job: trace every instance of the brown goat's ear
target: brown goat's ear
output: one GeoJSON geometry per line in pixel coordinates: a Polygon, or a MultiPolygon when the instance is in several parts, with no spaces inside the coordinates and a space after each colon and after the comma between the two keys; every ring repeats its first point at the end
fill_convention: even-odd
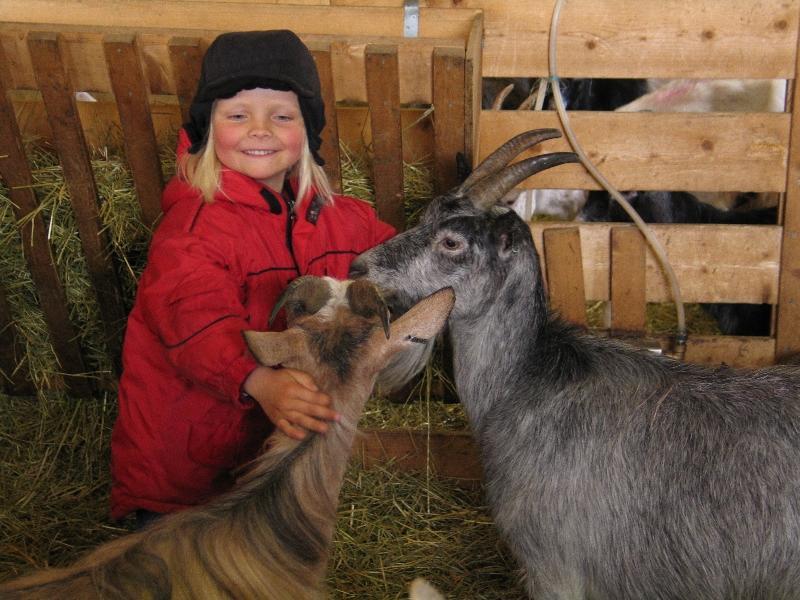
{"type": "Polygon", "coordinates": [[[395,321],[391,323],[391,336],[390,345],[402,347],[415,343],[424,343],[434,338],[444,326],[449,316],[455,302],[455,295],[453,289],[448,287],[440,290],[421,300],[395,321]]]}
{"type": "Polygon", "coordinates": [[[375,284],[365,279],[357,279],[350,284],[347,289],[346,295],[350,309],[356,314],[368,318],[379,317],[387,340],[390,336],[389,317],[389,310],[384,299],[375,284]]]}
{"type": "Polygon", "coordinates": [[[303,334],[295,330],[292,329],[280,332],[243,331],[243,335],[249,348],[259,363],[265,366],[277,366],[286,362],[302,353],[306,352],[303,342],[303,334]]]}

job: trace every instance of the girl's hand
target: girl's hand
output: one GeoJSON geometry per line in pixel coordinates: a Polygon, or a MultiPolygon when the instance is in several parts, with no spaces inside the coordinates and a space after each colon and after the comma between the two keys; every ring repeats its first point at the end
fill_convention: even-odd
{"type": "Polygon", "coordinates": [[[327,421],[339,420],[339,415],[330,408],[331,399],[327,394],[320,392],[311,376],[304,372],[287,368],[275,369],[268,367],[257,367],[244,382],[243,389],[260,404],[265,413],[275,426],[291,438],[298,440],[304,439],[308,430],[324,434],[329,428],[327,421]]]}

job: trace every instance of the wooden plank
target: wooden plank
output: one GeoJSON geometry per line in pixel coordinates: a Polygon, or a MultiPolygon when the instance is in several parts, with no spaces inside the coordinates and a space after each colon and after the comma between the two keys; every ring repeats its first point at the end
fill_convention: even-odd
{"type": "Polygon", "coordinates": [[[408,430],[363,430],[356,439],[351,455],[365,466],[369,466],[391,462],[392,467],[405,471],[429,471],[437,476],[467,481],[479,481],[482,476],[482,469],[478,452],[469,432],[431,432],[408,430]]]}
{"type": "MultiPolygon", "coordinates": [[[[794,78],[799,5],[797,0],[767,0],[755,3],[750,0],[706,0],[699,2],[680,0],[570,0],[562,9],[557,42],[559,76],[568,77],[671,78],[794,78]]],[[[555,0],[468,0],[459,6],[484,9],[486,34],[483,62],[484,77],[548,76],[548,42],[551,17],[555,0]]]]}
{"type": "Polygon", "coordinates": [[[401,230],[405,229],[404,201],[403,190],[402,135],[400,115],[398,80],[397,47],[372,45],[366,48],[366,75],[367,93],[370,109],[370,119],[372,134],[372,169],[376,209],[380,218],[401,230]]]}
{"type": "Polygon", "coordinates": [[[586,325],[586,308],[584,288],[584,278],[581,270],[582,258],[581,238],[577,227],[547,229],[543,235],[544,259],[548,272],[547,284],[551,307],[567,320],[578,325],[586,325]]]}
{"type": "MultiPolygon", "coordinates": [[[[402,39],[404,9],[396,4],[392,7],[311,5],[303,6],[298,3],[283,5],[237,1],[197,2],[165,2],[161,0],[84,0],[80,2],[64,2],[60,0],[4,0],[0,7],[0,22],[41,28],[42,24],[51,24],[59,30],[105,28],[107,33],[136,33],[159,32],[174,35],[191,35],[187,31],[220,33],[225,31],[250,30],[257,23],[259,29],[291,29],[303,37],[309,34],[319,34],[349,37],[391,37],[402,39]]],[[[445,9],[421,7],[419,16],[420,38],[466,39],[476,10],[445,9]]]]}
{"type": "MultiPolygon", "coordinates": [[[[650,113],[570,112],[571,124],[588,157],[619,190],[662,190],[783,192],[786,186],[785,170],[787,162],[791,115],[785,113],[650,113]]],[[[481,111],[479,127],[481,131],[479,153],[481,159],[515,135],[527,130],[545,127],[562,128],[554,111],[481,111]]],[[[576,164],[562,166],[541,173],[523,183],[520,187],[594,189],[600,187],[582,166],[576,164]]],[[[536,148],[537,152],[563,151],[570,149],[566,138],[545,142],[536,148]]]]}
{"type": "Polygon", "coordinates": [[[433,55],[433,94],[434,116],[434,155],[433,168],[435,192],[440,194],[449,190],[457,184],[456,161],[456,153],[465,153],[465,125],[464,121],[465,109],[465,56],[463,50],[451,48],[435,48],[433,55]]]}
{"type": "Polygon", "coordinates": [[[123,140],[127,162],[130,168],[138,200],[141,208],[143,222],[150,227],[154,227],[161,215],[161,195],[164,183],[159,156],[159,150],[149,109],[147,90],[141,65],[134,38],[127,36],[109,36],[104,43],[107,65],[123,131],[123,140]]]}
{"type": "Polygon", "coordinates": [[[98,304],[104,331],[104,340],[117,372],[121,367],[121,342],[125,318],[120,287],[114,267],[108,255],[109,242],[99,217],[98,200],[90,159],[77,111],[73,89],[67,77],[63,62],[62,48],[57,37],[47,33],[41,34],[31,33],[28,38],[32,62],[53,135],[53,143],[59,158],[74,214],[89,275],[98,304]]]}
{"type": "MultiPolygon", "coordinates": [[[[650,225],[654,234],[664,246],[677,277],[684,302],[736,302],[757,304],[777,302],[782,228],[777,226],[715,225],[682,225],[650,225]]],[[[610,228],[635,226],[603,223],[586,223],[579,226],[582,252],[584,287],[587,301],[609,300],[610,228]]],[[[648,302],[671,302],[670,291],[657,260],[648,247],[646,254],[646,298],[648,302]]],[[[554,228],[575,227],[573,222],[538,222],[530,224],[534,240],[541,255],[543,244],[543,231],[554,228]]],[[[548,263],[542,262],[546,273],[548,263]]],[[[546,274],[547,282],[552,278],[546,274]]]]}
{"type": "Polygon", "coordinates": [[[482,67],[484,22],[483,15],[479,14],[474,18],[467,42],[466,51],[465,78],[466,85],[465,102],[465,149],[466,157],[471,161],[473,165],[477,164],[477,151],[479,143],[479,119],[481,108],[482,86],[482,67]]]}
{"type": "Polygon", "coordinates": [[[755,368],[775,364],[775,339],[767,337],[707,336],[690,335],[687,341],[686,352],[684,359],[687,362],[713,366],[723,364],[737,368],[755,368]]]}
{"type": "Polygon", "coordinates": [[[627,227],[623,228],[613,227],[611,231],[611,280],[610,284],[611,326],[612,331],[629,332],[644,332],[646,326],[645,269],[646,244],[643,237],[638,230],[627,227]]]}
{"type": "Polygon", "coordinates": [[[311,49],[318,70],[325,109],[326,126],[322,136],[322,143],[320,154],[325,162],[324,169],[334,191],[338,193],[342,191],[341,164],[339,145],[339,134],[335,100],[335,94],[330,47],[322,49],[311,49]]]}
{"type": "Polygon", "coordinates": [[[18,339],[13,317],[4,289],[0,285],[0,390],[10,395],[35,395],[35,389],[30,378],[29,373],[23,360],[24,350],[18,339]]]}
{"type": "Polygon", "coordinates": [[[776,324],[776,357],[782,359],[800,352],[800,162],[800,78],[796,78],[793,83],[792,92],[792,123],[788,162],[786,174],[786,193],[783,203],[783,224],[780,285],[779,289],[776,324]]]}
{"type": "Polygon", "coordinates": [[[173,79],[176,93],[181,110],[182,119],[184,123],[189,121],[189,108],[195,94],[200,76],[203,55],[205,51],[204,46],[199,38],[174,37],[169,41],[168,48],[173,79]]]}
{"type": "MultiPolygon", "coordinates": [[[[78,395],[88,395],[92,390],[88,380],[78,376],[86,371],[76,337],[76,332],[69,318],[66,296],[54,264],[46,234],[46,229],[33,189],[33,181],[23,147],[13,109],[4,87],[4,82],[0,78],[0,149],[0,174],[9,190],[9,194],[17,220],[26,223],[20,226],[22,247],[39,300],[54,351],[63,371],[66,375],[65,380],[70,390],[78,395]]],[[[3,52],[0,48],[0,60],[3,52]]]]}

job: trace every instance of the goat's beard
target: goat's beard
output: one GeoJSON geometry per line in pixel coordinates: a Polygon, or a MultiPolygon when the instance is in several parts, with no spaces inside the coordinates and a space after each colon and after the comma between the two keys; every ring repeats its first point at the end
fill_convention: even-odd
{"type": "Polygon", "coordinates": [[[387,365],[378,375],[377,384],[386,393],[399,389],[424,368],[431,356],[434,345],[434,338],[418,344],[393,356],[387,365]]]}

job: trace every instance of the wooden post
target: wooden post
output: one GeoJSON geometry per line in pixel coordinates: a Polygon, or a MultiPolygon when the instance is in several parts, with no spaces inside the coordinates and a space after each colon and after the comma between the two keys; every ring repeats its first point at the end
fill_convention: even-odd
{"type": "Polygon", "coordinates": [[[341,192],[342,188],[340,156],[339,147],[339,138],[333,73],[331,63],[331,52],[329,47],[322,49],[312,49],[312,53],[318,69],[325,108],[326,127],[322,134],[322,144],[320,153],[325,162],[324,168],[334,192],[341,192]]]}
{"type": "Polygon", "coordinates": [[[800,137],[800,80],[797,75],[800,64],[800,55],[797,55],[792,97],[791,125],[786,176],[786,192],[783,204],[783,228],[781,261],[776,324],[776,361],[800,352],[800,268],[800,193],[800,137]]]}
{"type": "Polygon", "coordinates": [[[104,43],[105,56],[114,95],[123,131],[123,139],[127,163],[131,169],[135,189],[141,207],[144,223],[149,227],[154,227],[161,214],[160,204],[163,181],[158,149],[149,106],[148,93],[142,68],[134,38],[130,36],[106,36],[104,43]]]}
{"type": "Polygon", "coordinates": [[[169,57],[177,96],[181,110],[182,119],[185,124],[189,119],[189,109],[198,85],[204,51],[199,38],[174,37],[168,41],[169,57]]]}
{"type": "Polygon", "coordinates": [[[610,280],[611,326],[612,332],[644,332],[646,325],[646,317],[645,246],[642,234],[634,227],[624,226],[611,228],[611,257],[610,280]]]}
{"type": "Polygon", "coordinates": [[[446,192],[457,184],[456,161],[456,154],[465,152],[464,102],[465,98],[465,57],[463,49],[453,48],[435,48],[433,54],[432,74],[433,78],[432,87],[434,112],[434,187],[437,194],[446,192]]]}
{"type": "Polygon", "coordinates": [[[396,46],[368,45],[365,51],[365,63],[367,94],[370,112],[373,151],[372,168],[375,193],[375,203],[378,214],[382,219],[400,230],[405,228],[403,181],[403,165],[402,134],[399,98],[399,84],[398,51],[396,46]]]}
{"type": "Polygon", "coordinates": [[[583,326],[587,324],[581,248],[580,231],[577,227],[546,229],[543,234],[544,255],[547,265],[547,281],[551,307],[558,312],[567,320],[575,324],[583,326]]]}
{"type": "Polygon", "coordinates": [[[121,369],[121,341],[125,318],[120,287],[113,264],[108,255],[109,242],[100,221],[97,192],[92,171],[91,162],[80,121],[74,96],[75,91],[69,80],[64,58],[65,52],[61,36],[53,33],[32,33],[28,37],[28,45],[38,86],[41,92],[48,119],[53,135],[53,143],[59,157],[75,218],[92,286],[96,296],[104,328],[104,339],[116,371],[121,369]]]}
{"type": "Polygon", "coordinates": [[[484,26],[482,13],[478,13],[473,19],[466,47],[465,76],[465,101],[464,110],[465,152],[473,165],[477,164],[478,160],[479,136],[480,130],[479,123],[481,112],[482,84],[482,66],[484,26]]]}

